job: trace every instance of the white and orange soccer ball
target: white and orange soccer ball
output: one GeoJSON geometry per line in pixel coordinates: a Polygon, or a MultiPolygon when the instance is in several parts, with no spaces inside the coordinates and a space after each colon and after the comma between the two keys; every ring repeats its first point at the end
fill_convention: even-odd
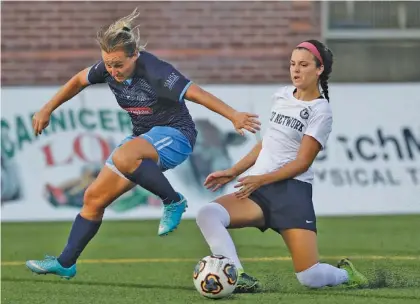
{"type": "Polygon", "coordinates": [[[198,292],[202,295],[209,298],[223,298],[231,295],[234,291],[238,282],[238,271],[232,260],[220,255],[210,255],[212,256],[207,256],[202,259],[196,264],[193,275],[193,282],[198,292]]]}

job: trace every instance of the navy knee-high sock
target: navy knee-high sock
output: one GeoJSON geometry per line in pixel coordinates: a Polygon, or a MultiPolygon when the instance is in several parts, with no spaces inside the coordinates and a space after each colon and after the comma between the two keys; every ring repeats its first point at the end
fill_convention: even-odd
{"type": "Polygon", "coordinates": [[[96,234],[102,222],[103,221],[94,221],[88,220],[84,218],[79,214],[78,214],[73,224],[68,240],[67,244],[65,248],[59,257],[58,261],[63,267],[68,268],[75,264],[78,258],[86,246],[90,241],[96,234]]]}
{"type": "Polygon", "coordinates": [[[139,185],[145,189],[160,197],[164,204],[168,204],[179,201],[180,198],[178,194],[173,188],[157,164],[153,160],[149,159],[144,159],[136,170],[130,174],[126,174],[126,177],[133,182],[139,185]]]}

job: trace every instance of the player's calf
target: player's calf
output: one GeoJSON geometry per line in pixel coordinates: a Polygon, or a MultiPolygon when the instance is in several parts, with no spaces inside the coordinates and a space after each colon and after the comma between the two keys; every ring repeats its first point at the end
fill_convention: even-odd
{"type": "Polygon", "coordinates": [[[85,191],[84,195],[83,206],[80,214],[86,219],[99,221],[102,220],[105,209],[108,204],[105,204],[105,201],[101,194],[103,191],[99,192],[91,186],[85,191]]]}

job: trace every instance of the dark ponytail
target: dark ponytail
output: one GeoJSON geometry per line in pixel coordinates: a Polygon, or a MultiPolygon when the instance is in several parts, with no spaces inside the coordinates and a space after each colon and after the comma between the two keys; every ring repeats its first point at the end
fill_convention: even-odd
{"type": "Polygon", "coordinates": [[[329,99],[328,84],[329,75],[323,73],[320,77],[320,83],[322,90],[322,92],[325,98],[326,99],[327,99],[329,103],[329,99]]]}

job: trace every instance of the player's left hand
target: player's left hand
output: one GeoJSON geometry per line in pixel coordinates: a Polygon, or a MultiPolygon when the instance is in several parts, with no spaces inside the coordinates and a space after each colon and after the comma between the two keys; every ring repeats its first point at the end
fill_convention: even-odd
{"type": "Polygon", "coordinates": [[[243,129],[247,130],[252,133],[255,133],[260,130],[260,126],[261,124],[259,120],[257,119],[258,115],[250,113],[242,112],[235,112],[232,119],[232,122],[234,126],[236,131],[243,136],[244,135],[244,131],[243,129]]]}
{"type": "Polygon", "coordinates": [[[250,176],[242,177],[238,179],[238,184],[235,185],[234,188],[240,188],[239,190],[235,192],[235,196],[239,199],[243,199],[248,197],[251,193],[263,185],[264,183],[262,176],[254,176],[250,176]]]}

